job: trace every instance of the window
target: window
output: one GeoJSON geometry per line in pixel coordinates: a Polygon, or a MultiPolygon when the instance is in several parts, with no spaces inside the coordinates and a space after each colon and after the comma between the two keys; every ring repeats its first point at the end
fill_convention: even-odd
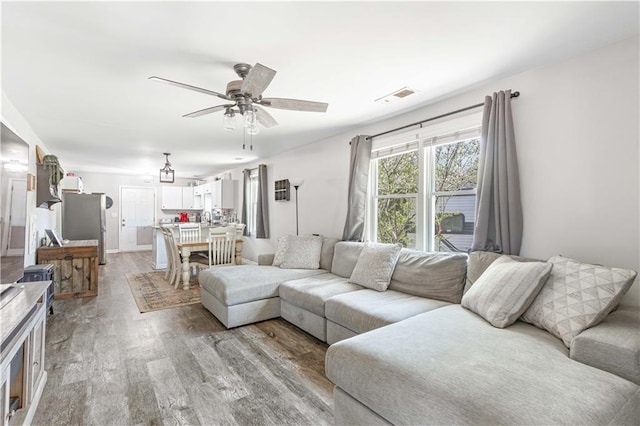
{"type": "Polygon", "coordinates": [[[412,151],[380,158],[376,163],[377,177],[377,194],[376,198],[377,226],[377,242],[401,243],[405,247],[416,248],[416,203],[418,188],[419,169],[418,164],[418,150],[412,151]]]}
{"type": "Polygon", "coordinates": [[[479,140],[479,114],[424,129],[417,134],[379,141],[374,139],[371,169],[371,193],[368,217],[368,240],[389,243],[400,243],[405,247],[431,251],[468,251],[472,244],[474,224],[478,165],[480,147],[479,140]]]}
{"type": "Polygon", "coordinates": [[[256,168],[251,170],[250,175],[249,189],[247,194],[245,196],[245,201],[247,204],[247,226],[248,234],[254,236],[256,232],[256,224],[257,204],[258,186],[259,182],[258,177],[258,169],[256,168]]]}

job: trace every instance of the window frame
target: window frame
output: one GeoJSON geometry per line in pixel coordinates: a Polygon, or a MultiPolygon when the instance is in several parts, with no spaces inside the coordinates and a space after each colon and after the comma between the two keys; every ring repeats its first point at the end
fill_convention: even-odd
{"type": "Polygon", "coordinates": [[[435,227],[436,201],[439,196],[472,195],[477,195],[477,188],[453,191],[435,191],[435,166],[436,150],[438,146],[472,140],[480,138],[481,113],[474,113],[466,116],[435,123],[418,131],[403,132],[403,134],[383,139],[374,140],[370,165],[369,182],[369,189],[366,210],[365,240],[377,242],[378,199],[399,198],[409,198],[415,196],[416,204],[416,225],[415,250],[432,251],[436,248],[435,227]],[[414,194],[378,194],[378,160],[392,156],[403,154],[418,150],[418,192],[414,194]]]}

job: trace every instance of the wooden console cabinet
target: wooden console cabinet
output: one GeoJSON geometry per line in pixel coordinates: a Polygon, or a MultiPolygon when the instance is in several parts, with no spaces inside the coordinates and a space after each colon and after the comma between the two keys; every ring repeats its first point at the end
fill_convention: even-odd
{"type": "Polygon", "coordinates": [[[44,369],[45,353],[46,307],[46,292],[51,281],[44,282],[31,282],[27,285],[15,284],[11,291],[19,292],[12,300],[0,309],[0,338],[1,342],[0,361],[0,425],[9,426],[31,424],[35,412],[47,380],[47,374],[44,369]]]}
{"type": "Polygon", "coordinates": [[[85,297],[98,296],[98,240],[76,240],[59,247],[40,247],[37,251],[37,264],[54,264],[54,271],[55,299],[66,299],[76,297],[85,297]]]}

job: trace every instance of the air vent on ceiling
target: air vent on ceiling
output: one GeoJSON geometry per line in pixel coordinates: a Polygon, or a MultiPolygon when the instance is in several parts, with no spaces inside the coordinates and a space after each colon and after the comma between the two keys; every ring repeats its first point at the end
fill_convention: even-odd
{"type": "Polygon", "coordinates": [[[402,88],[382,97],[375,100],[376,103],[384,104],[392,102],[399,100],[416,93],[416,91],[412,89],[407,87],[402,88]]]}

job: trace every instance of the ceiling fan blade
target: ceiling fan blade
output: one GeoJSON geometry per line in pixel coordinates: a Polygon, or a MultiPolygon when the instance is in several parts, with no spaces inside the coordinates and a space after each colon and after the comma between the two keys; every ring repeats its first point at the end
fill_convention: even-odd
{"type": "Polygon", "coordinates": [[[150,80],[165,83],[186,89],[191,90],[210,95],[215,96],[227,100],[231,100],[230,98],[223,94],[209,90],[194,86],[174,81],[155,76],[148,77],[150,80]]]}
{"type": "Polygon", "coordinates": [[[229,107],[233,107],[235,105],[232,104],[228,105],[220,105],[212,107],[207,108],[187,114],[183,115],[183,117],[193,118],[208,114],[213,113],[220,111],[229,107]]]}
{"type": "Polygon", "coordinates": [[[277,121],[266,111],[262,108],[256,105],[254,105],[257,120],[260,124],[266,128],[270,128],[278,125],[277,121]]]}
{"type": "Polygon", "coordinates": [[[248,94],[253,98],[259,97],[269,85],[273,79],[276,73],[277,72],[257,62],[249,71],[242,84],[241,91],[244,94],[248,94]]]}
{"type": "Polygon", "coordinates": [[[311,101],[281,98],[263,98],[261,101],[261,105],[273,108],[289,110],[319,112],[326,112],[328,107],[328,103],[315,102],[311,101]]]}

